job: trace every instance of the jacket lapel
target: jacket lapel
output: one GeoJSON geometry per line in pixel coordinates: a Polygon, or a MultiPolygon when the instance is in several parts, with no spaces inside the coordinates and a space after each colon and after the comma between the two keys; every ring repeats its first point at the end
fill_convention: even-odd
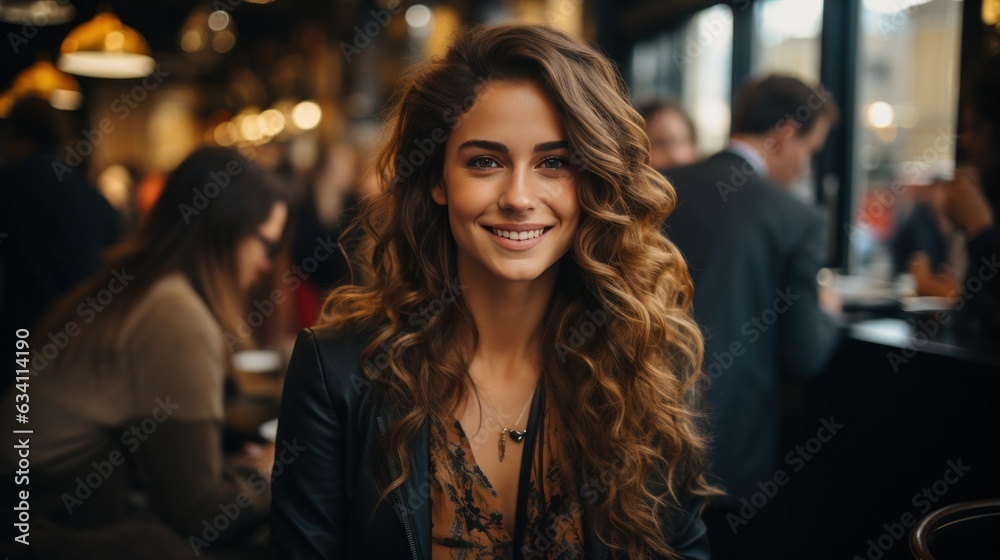
{"type": "Polygon", "coordinates": [[[406,502],[411,515],[411,520],[418,552],[419,560],[430,560],[431,556],[430,538],[431,532],[431,492],[429,466],[429,428],[426,421],[413,438],[410,445],[412,474],[400,488],[404,492],[407,498],[406,502]]]}
{"type": "MultiPolygon", "coordinates": [[[[401,522],[406,540],[415,560],[430,560],[431,506],[429,468],[429,430],[426,421],[410,442],[411,474],[402,485],[394,490],[391,508],[395,517],[401,522]]],[[[376,418],[380,438],[385,436],[386,428],[392,417],[384,408],[376,418]]],[[[397,461],[387,452],[384,460],[389,474],[393,479],[400,474],[397,461]]]]}

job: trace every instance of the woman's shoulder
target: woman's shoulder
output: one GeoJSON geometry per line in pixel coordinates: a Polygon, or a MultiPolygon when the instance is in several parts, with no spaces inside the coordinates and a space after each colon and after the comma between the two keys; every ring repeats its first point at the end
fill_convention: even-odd
{"type": "Polygon", "coordinates": [[[193,330],[207,334],[219,334],[221,328],[207,305],[192,285],[187,276],[180,272],[174,272],[165,275],[153,283],[136,303],[125,322],[124,332],[129,332],[150,319],[156,324],[156,329],[165,334],[170,331],[177,330],[189,331],[193,330]]]}
{"type": "Polygon", "coordinates": [[[296,352],[303,351],[307,348],[314,352],[318,365],[324,369],[324,373],[336,375],[341,377],[354,371],[361,371],[361,354],[375,335],[372,331],[363,327],[335,329],[329,326],[320,325],[304,329],[300,333],[296,342],[296,352]]]}
{"type": "Polygon", "coordinates": [[[328,326],[315,326],[301,331],[297,339],[289,367],[289,377],[302,379],[309,378],[315,382],[319,377],[325,385],[328,393],[339,396],[342,400],[353,401],[367,394],[372,383],[365,370],[378,372],[380,363],[384,365],[388,354],[376,354],[365,359],[366,363],[362,364],[362,353],[374,337],[374,330],[360,326],[334,329],[328,326]]]}

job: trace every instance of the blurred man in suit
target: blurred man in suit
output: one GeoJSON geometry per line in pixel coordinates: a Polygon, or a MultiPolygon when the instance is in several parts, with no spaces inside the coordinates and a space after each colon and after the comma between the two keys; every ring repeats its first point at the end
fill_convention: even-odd
{"type": "MultiPolygon", "coordinates": [[[[711,380],[707,395],[709,416],[715,438],[712,472],[729,494],[706,513],[715,558],[767,558],[767,544],[759,541],[771,528],[766,527],[767,507],[741,510],[741,504],[774,480],[778,415],[777,386],[779,372],[801,376],[817,375],[833,352],[838,336],[837,323],[821,308],[816,279],[820,259],[823,222],[817,213],[790,193],[790,186],[804,171],[811,157],[823,147],[830,128],[838,118],[838,109],[828,93],[788,76],[769,76],[746,84],[737,98],[730,144],[725,150],[701,162],[665,172],[677,190],[678,206],[665,225],[665,233],[680,247],[688,262],[695,288],[693,311],[706,336],[705,366],[711,380]]],[[[834,296],[830,296],[829,308],[838,307],[834,296]]]]}

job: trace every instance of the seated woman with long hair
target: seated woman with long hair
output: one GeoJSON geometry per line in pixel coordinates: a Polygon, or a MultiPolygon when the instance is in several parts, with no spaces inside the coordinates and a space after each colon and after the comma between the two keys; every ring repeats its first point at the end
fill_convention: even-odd
{"type": "Polygon", "coordinates": [[[708,545],[700,511],[704,498],[717,492],[703,478],[705,442],[695,404],[702,374],[702,338],[689,310],[692,286],[681,254],[659,229],[675,202],[672,186],[649,165],[649,143],[619,75],[604,56],[563,32],[534,25],[467,28],[442,59],[431,60],[409,75],[398,95],[379,160],[381,191],[361,202],[358,285],[338,288],[328,296],[318,326],[300,333],[288,371],[278,429],[278,445],[292,441],[305,450],[273,477],[271,552],[275,558],[585,558],[616,557],[708,558],[708,545]]]}
{"type": "MultiPolygon", "coordinates": [[[[261,272],[267,269],[285,229],[287,206],[280,186],[268,173],[232,149],[202,148],[191,155],[170,175],[160,198],[143,225],[109,253],[105,267],[57,303],[34,337],[35,354],[30,381],[31,519],[43,518],[68,528],[97,528],[140,519],[167,526],[192,545],[189,552],[242,540],[266,519],[270,504],[268,477],[255,469],[224,465],[222,446],[224,382],[231,361],[224,334],[237,333],[234,322],[245,312],[247,292],[261,272]],[[225,515],[224,529],[215,517],[225,515]]],[[[6,445],[3,457],[5,470],[17,466],[17,451],[6,445]]],[[[13,387],[3,399],[12,411],[19,392],[13,387]]]]}

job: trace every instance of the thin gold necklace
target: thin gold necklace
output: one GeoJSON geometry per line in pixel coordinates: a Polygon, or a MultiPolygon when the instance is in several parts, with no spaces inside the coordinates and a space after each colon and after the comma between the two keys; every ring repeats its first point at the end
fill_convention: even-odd
{"type": "MultiPolygon", "coordinates": [[[[506,439],[508,434],[515,443],[522,443],[526,434],[526,430],[519,430],[503,427],[504,423],[499,421],[498,416],[492,406],[480,395],[479,402],[485,406],[484,410],[487,412],[495,423],[502,428],[498,440],[498,444],[499,462],[502,463],[505,457],[506,443],[506,439]]],[[[534,393],[529,398],[517,419],[512,425],[515,427],[519,426],[533,399],[534,393]]]]}

